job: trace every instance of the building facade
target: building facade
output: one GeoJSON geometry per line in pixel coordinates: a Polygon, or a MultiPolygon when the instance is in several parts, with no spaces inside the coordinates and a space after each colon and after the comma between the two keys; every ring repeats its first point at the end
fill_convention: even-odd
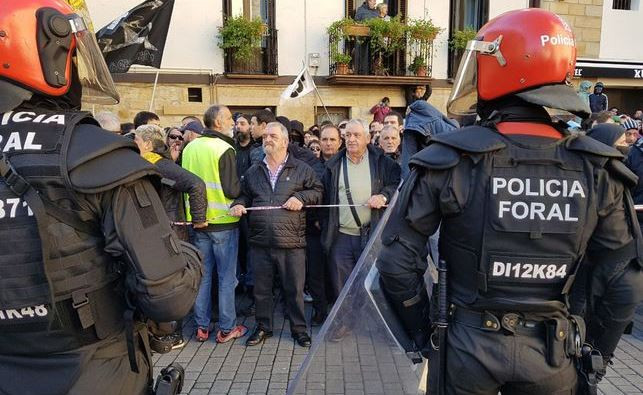
{"type": "MultiPolygon", "coordinates": [[[[164,125],[176,124],[186,115],[201,115],[210,104],[218,103],[230,106],[233,111],[250,112],[269,107],[278,114],[302,121],[306,128],[327,118],[324,104],[333,121],[349,117],[372,118],[368,110],[385,96],[391,99],[391,107],[403,111],[406,105],[405,94],[417,85],[431,85],[433,93],[429,101],[443,111],[451,89],[451,79],[457,70],[458,51],[451,48],[449,43],[455,32],[468,27],[476,30],[491,18],[509,10],[530,7],[542,7],[557,12],[570,23],[576,32],[579,49],[578,78],[604,82],[612,104],[626,108],[625,103],[641,102],[643,79],[606,71],[632,66],[643,68],[643,49],[640,31],[635,41],[636,22],[643,20],[639,0],[617,5],[631,8],[614,10],[611,5],[624,0],[384,0],[388,5],[388,14],[409,21],[430,19],[440,30],[429,47],[423,46],[429,75],[420,77],[409,70],[419,49],[408,43],[401,48],[383,55],[367,54],[370,64],[364,72],[356,63],[360,44],[364,48],[371,32],[361,33],[342,39],[339,51],[353,56],[347,71],[340,71],[327,30],[332,23],[354,15],[364,0],[179,0],[175,3],[160,70],[134,65],[127,74],[113,74],[121,95],[121,103],[116,106],[92,106],[90,110],[109,110],[117,113],[123,122],[131,120],[136,112],[150,109],[159,115],[164,125]],[[231,51],[219,48],[219,30],[226,17],[260,18],[265,27],[260,47],[250,61],[236,61],[231,51]],[[305,65],[314,77],[319,94],[310,94],[295,101],[280,102],[280,95],[305,65]],[[622,40],[629,33],[633,40],[622,40]],[[620,23],[626,16],[629,24],[620,23]]],[[[85,0],[96,30],[106,25],[141,2],[141,0],[85,0]]],[[[640,108],[640,104],[632,104],[632,108],[640,108]]]]}

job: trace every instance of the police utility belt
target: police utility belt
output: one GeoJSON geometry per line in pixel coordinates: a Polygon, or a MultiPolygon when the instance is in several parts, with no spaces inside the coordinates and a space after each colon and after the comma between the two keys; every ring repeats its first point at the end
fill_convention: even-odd
{"type": "Polygon", "coordinates": [[[547,320],[532,320],[525,318],[521,313],[509,312],[474,311],[451,304],[449,312],[450,321],[489,332],[496,332],[510,336],[520,336],[541,337],[547,341],[548,361],[552,366],[559,366],[563,361],[556,361],[565,354],[569,357],[580,357],[582,347],[585,337],[585,323],[581,317],[572,315],[568,318],[555,318],[547,320]]]}

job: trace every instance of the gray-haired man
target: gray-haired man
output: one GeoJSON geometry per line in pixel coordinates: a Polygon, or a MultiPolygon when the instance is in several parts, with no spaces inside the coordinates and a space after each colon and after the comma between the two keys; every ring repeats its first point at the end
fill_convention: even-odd
{"type": "Polygon", "coordinates": [[[263,148],[266,155],[262,162],[252,165],[247,171],[242,181],[242,191],[230,210],[230,215],[239,216],[249,213],[249,234],[250,256],[254,266],[255,285],[254,290],[257,326],[254,332],[248,339],[246,344],[250,346],[259,344],[272,335],[273,295],[273,276],[275,269],[279,272],[290,321],[292,335],[299,345],[306,347],[310,346],[311,340],[307,333],[304,312],[303,290],[305,281],[306,211],[302,209],[304,205],[319,204],[322,196],[322,185],[312,168],[288,153],[288,130],[280,123],[272,122],[267,125],[263,135],[263,148]],[[246,207],[281,206],[283,209],[246,211],[246,207]]]}

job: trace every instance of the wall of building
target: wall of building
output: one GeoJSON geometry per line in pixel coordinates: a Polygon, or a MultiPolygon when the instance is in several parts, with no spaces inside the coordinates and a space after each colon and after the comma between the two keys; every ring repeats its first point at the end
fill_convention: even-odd
{"type": "Polygon", "coordinates": [[[640,25],[643,20],[643,5],[641,1],[633,0],[632,3],[634,10],[616,10],[612,9],[612,1],[605,1],[602,8],[603,16],[602,20],[600,58],[607,59],[630,60],[635,60],[639,61],[643,60],[643,45],[640,44],[643,37],[640,25]]]}
{"type": "Polygon", "coordinates": [[[489,1],[489,19],[495,18],[497,16],[505,12],[513,10],[520,9],[528,8],[529,4],[529,0],[507,0],[499,1],[489,1]]]}
{"type": "MultiPolygon", "coordinates": [[[[310,94],[294,103],[279,103],[279,97],[284,87],[280,85],[227,85],[220,84],[215,86],[192,84],[164,84],[157,86],[152,111],[159,115],[163,126],[167,126],[180,124],[181,119],[188,115],[202,116],[207,107],[214,103],[240,107],[276,107],[276,115],[284,115],[291,119],[298,119],[307,127],[315,123],[315,108],[322,108],[322,103],[316,95],[310,94]],[[203,103],[187,102],[187,87],[202,87],[203,103]]],[[[404,91],[397,87],[357,86],[319,86],[320,95],[326,107],[341,107],[346,109],[350,117],[361,118],[369,121],[373,118],[369,112],[370,108],[381,100],[384,95],[391,99],[391,107],[405,107],[404,91]]],[[[153,83],[118,83],[117,87],[121,95],[121,102],[117,105],[96,105],[86,104],[83,109],[94,112],[111,111],[118,115],[122,123],[131,122],[137,112],[149,109],[153,88],[153,83]]],[[[444,112],[446,108],[446,102],[450,93],[450,88],[434,88],[429,102],[444,112]]]]}
{"type": "MultiPolygon", "coordinates": [[[[603,9],[603,4],[604,0],[543,0],[540,7],[556,13],[569,23],[575,35],[576,39],[578,57],[594,58],[598,58],[601,50],[601,33],[603,9]]],[[[606,0],[611,6],[612,0],[606,0]]]]}

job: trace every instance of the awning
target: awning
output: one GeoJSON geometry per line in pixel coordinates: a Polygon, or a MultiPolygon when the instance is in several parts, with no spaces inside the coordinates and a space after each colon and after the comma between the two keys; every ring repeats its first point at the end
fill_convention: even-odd
{"type": "Polygon", "coordinates": [[[610,78],[643,79],[643,62],[637,61],[602,60],[600,59],[587,59],[579,58],[577,60],[575,72],[575,77],[580,78],[588,78],[593,77],[610,78]]]}

